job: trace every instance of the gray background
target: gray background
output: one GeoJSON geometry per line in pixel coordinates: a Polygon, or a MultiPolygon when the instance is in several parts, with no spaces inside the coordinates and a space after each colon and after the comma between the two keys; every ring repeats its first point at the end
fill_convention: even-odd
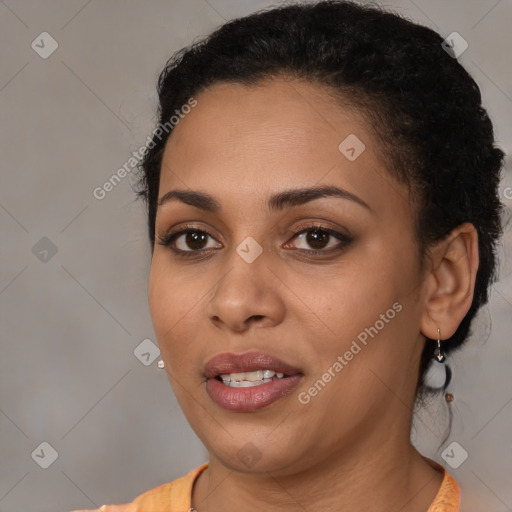
{"type": "MultiPolygon", "coordinates": [[[[265,0],[68,1],[6,0],[0,3],[0,89],[2,185],[0,189],[1,262],[0,273],[1,356],[0,361],[0,512],[61,511],[128,501],[147,489],[181,475],[207,460],[205,451],[182,416],[164,373],[155,362],[145,367],[132,351],[146,338],[155,341],[147,306],[146,287],[150,257],[142,202],[134,200],[130,174],[102,200],[95,199],[91,191],[101,185],[143,145],[155,124],[155,79],[171,53],[216,28],[222,21],[274,4],[265,0]],[[48,59],[42,59],[30,45],[45,30],[60,45],[48,59]],[[39,458],[30,456],[42,442],[49,442],[59,456],[47,470],[35,463],[51,456],[47,448],[39,458]],[[54,244],[57,254],[40,252],[54,244]]],[[[499,253],[503,260],[500,277],[464,351],[450,359],[455,373],[452,386],[454,419],[451,437],[439,448],[447,424],[446,405],[440,398],[418,416],[412,437],[423,453],[444,464],[463,487],[463,512],[512,510],[512,393],[510,336],[512,299],[511,224],[499,253]],[[457,469],[450,469],[440,455],[455,440],[469,455],[457,469]]],[[[439,31],[444,37],[456,30],[470,45],[459,58],[480,84],[484,100],[495,124],[499,144],[508,154],[512,148],[511,2],[507,0],[436,1],[404,0],[384,4],[439,31]]],[[[510,159],[501,190],[508,220],[512,203],[510,159]]]]}

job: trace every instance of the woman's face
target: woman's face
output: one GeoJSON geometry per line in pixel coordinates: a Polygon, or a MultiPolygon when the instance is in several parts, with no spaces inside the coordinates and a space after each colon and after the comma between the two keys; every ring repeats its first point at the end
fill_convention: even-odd
{"type": "Polygon", "coordinates": [[[420,333],[423,288],[408,191],[390,176],[372,133],[361,116],[336,104],[322,87],[304,82],[277,80],[255,87],[218,83],[196,97],[197,105],[179,121],[167,144],[162,165],[159,199],[167,198],[157,209],[155,246],[149,281],[149,302],[154,327],[172,387],[188,420],[209,451],[211,459],[237,471],[271,471],[284,475],[334,459],[351,449],[375,455],[394,435],[408,441],[411,412],[423,339],[420,333]],[[308,192],[296,195],[293,191],[335,186],[341,193],[323,196],[308,192]],[[165,247],[157,239],[187,229],[165,247]],[[193,193],[208,195],[211,199],[199,201],[193,193]],[[178,190],[189,195],[167,195],[178,190]]]}

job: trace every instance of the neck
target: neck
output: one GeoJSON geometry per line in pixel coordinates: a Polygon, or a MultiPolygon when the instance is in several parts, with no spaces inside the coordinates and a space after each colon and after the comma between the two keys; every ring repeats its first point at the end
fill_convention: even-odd
{"type": "Polygon", "coordinates": [[[388,434],[393,431],[388,429],[385,435],[377,433],[370,441],[367,437],[364,444],[333,453],[330,457],[305,469],[283,475],[268,471],[256,474],[242,473],[228,468],[212,455],[208,468],[199,477],[194,488],[192,506],[198,512],[217,512],[231,510],[242,512],[261,510],[272,512],[315,510],[319,511],[368,512],[377,512],[405,510],[409,512],[427,512],[439,489],[443,475],[429,464],[410,443],[408,435],[405,442],[402,436],[388,434]]]}

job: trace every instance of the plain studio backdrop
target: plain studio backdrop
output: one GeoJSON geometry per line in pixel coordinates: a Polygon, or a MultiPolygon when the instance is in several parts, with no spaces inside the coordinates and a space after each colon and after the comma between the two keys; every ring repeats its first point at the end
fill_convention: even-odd
{"type": "MultiPolygon", "coordinates": [[[[143,146],[155,125],[156,77],[171,53],[207,34],[228,19],[279,3],[262,0],[186,0],[102,2],[98,0],[5,0],[0,2],[0,103],[1,123],[0,254],[0,512],[54,512],[128,501],[149,488],[178,477],[207,460],[207,454],[185,420],[175,400],[164,371],[158,369],[146,293],[150,256],[142,201],[135,201],[129,158],[143,146]],[[123,165],[126,171],[113,187],[103,186],[123,165]]],[[[455,377],[449,389],[455,396],[453,428],[449,439],[439,448],[447,426],[446,405],[441,397],[416,419],[412,437],[421,452],[445,465],[463,488],[463,512],[504,512],[512,509],[512,378],[512,346],[512,235],[509,222],[500,252],[502,262],[499,281],[493,286],[490,303],[482,310],[466,348],[450,359],[455,377]]],[[[444,38],[456,31],[469,45],[458,58],[480,85],[484,102],[495,125],[499,145],[508,153],[512,150],[512,31],[512,3],[508,0],[407,0],[385,2],[386,6],[438,31],[444,38]]],[[[511,162],[509,158],[501,190],[508,222],[512,205],[511,162]]]]}

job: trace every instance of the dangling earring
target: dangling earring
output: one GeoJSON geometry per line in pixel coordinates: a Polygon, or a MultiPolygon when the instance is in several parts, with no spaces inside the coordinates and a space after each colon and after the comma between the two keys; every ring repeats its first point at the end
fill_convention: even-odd
{"type": "MultiPolygon", "coordinates": [[[[445,382],[442,388],[443,392],[446,390],[451,381],[452,375],[451,369],[449,365],[445,363],[446,357],[442,350],[441,346],[440,333],[439,327],[437,330],[438,332],[437,347],[434,351],[434,359],[439,363],[443,364],[445,369],[445,382]]],[[[447,402],[451,402],[454,398],[452,394],[445,394],[445,398],[447,402]]]]}
{"type": "Polygon", "coordinates": [[[434,357],[439,363],[443,363],[446,359],[446,357],[442,351],[441,347],[440,334],[440,329],[438,328],[437,330],[438,332],[437,347],[434,352],[434,357]]]}
{"type": "Polygon", "coordinates": [[[157,365],[159,369],[161,369],[165,368],[165,363],[162,359],[158,361],[157,365]]]}
{"type": "MultiPolygon", "coordinates": [[[[432,392],[445,391],[451,382],[452,374],[450,366],[446,362],[446,356],[442,348],[441,343],[440,330],[438,327],[437,346],[434,351],[432,359],[436,362],[432,362],[425,378],[425,387],[432,392]],[[444,384],[441,383],[444,377],[444,384]],[[440,374],[444,372],[444,376],[440,374]],[[442,367],[438,366],[439,363],[442,367]]],[[[450,394],[445,394],[445,398],[447,402],[453,401],[454,397],[450,394]]]]}

